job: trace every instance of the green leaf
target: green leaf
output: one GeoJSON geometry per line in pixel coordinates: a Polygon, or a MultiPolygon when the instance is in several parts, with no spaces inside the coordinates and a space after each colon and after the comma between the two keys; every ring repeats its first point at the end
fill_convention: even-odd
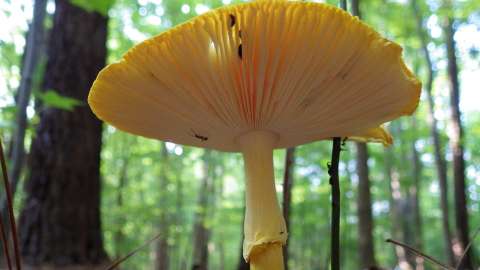
{"type": "Polygon", "coordinates": [[[74,98],[63,96],[59,94],[54,90],[48,90],[44,92],[37,92],[39,91],[34,92],[34,95],[38,98],[47,106],[59,109],[67,110],[68,111],[72,111],[76,107],[74,106],[79,106],[84,104],[83,102],[74,98]]]}
{"type": "Polygon", "coordinates": [[[79,7],[80,7],[89,12],[97,12],[107,17],[109,9],[113,6],[115,0],[103,0],[99,1],[85,0],[71,0],[71,3],[79,7]]]}

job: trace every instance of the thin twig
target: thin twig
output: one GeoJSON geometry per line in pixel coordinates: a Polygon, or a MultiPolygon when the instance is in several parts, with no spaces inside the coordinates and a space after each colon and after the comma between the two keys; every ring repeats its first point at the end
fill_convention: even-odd
{"type": "Polygon", "coordinates": [[[332,199],[331,203],[332,205],[331,228],[331,270],[340,270],[340,201],[339,170],[339,163],[341,147],[341,138],[336,136],[333,140],[331,162],[328,166],[328,172],[330,176],[330,183],[332,190],[332,199]]]}
{"type": "Polygon", "coordinates": [[[394,244],[402,247],[408,251],[412,252],[413,253],[418,256],[423,258],[440,267],[445,270],[455,270],[455,268],[446,265],[432,257],[428,255],[427,255],[420,251],[416,249],[398,241],[391,239],[387,239],[386,242],[394,244]]]}
{"type": "Polygon", "coordinates": [[[5,257],[7,262],[8,268],[10,270],[12,270],[12,266],[9,252],[9,248],[6,234],[5,233],[4,224],[0,216],[0,230],[4,252],[5,257]]]}
{"type": "Polygon", "coordinates": [[[480,227],[478,227],[475,232],[473,236],[466,247],[455,268],[455,269],[459,269],[462,262],[465,256],[472,245],[475,239],[479,233],[480,231],[480,227]]]}
{"type": "Polygon", "coordinates": [[[158,239],[161,235],[161,232],[154,237],[147,241],[143,244],[123,257],[118,259],[109,266],[106,270],[112,270],[119,266],[122,263],[134,255],[138,252],[143,249],[149,245],[154,241],[158,239]]]}
{"type": "Polygon", "coordinates": [[[0,137],[0,155],[2,170],[4,181],[5,190],[7,199],[7,203],[9,215],[10,223],[12,234],[14,249],[14,255],[17,269],[20,270],[22,269],[18,241],[15,218],[13,211],[13,202],[10,184],[8,177],[7,169],[6,164],[3,148],[2,141],[0,137]]]}

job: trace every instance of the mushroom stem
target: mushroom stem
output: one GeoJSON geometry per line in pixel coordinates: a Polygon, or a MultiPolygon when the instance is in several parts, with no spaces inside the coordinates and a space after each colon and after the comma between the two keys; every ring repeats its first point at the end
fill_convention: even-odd
{"type": "Polygon", "coordinates": [[[246,208],[244,228],[245,236],[243,248],[244,258],[249,261],[253,270],[264,270],[269,269],[282,270],[283,266],[282,245],[286,244],[287,236],[287,232],[285,222],[281,212],[277,198],[274,181],[273,162],[273,150],[278,138],[276,134],[266,131],[253,131],[239,137],[238,142],[241,147],[244,159],[246,179],[246,208]]]}
{"type": "Polygon", "coordinates": [[[275,243],[270,245],[268,249],[265,249],[262,253],[256,254],[251,256],[250,261],[250,270],[263,270],[267,269],[272,270],[284,270],[282,244],[278,243],[275,243]]]}

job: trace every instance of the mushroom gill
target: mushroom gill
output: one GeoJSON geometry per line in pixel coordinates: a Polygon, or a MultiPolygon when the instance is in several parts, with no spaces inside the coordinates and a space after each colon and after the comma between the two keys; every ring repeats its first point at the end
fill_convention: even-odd
{"type": "Polygon", "coordinates": [[[244,257],[252,262],[253,269],[281,269],[281,245],[287,241],[287,231],[278,205],[273,179],[273,149],[289,147],[334,137],[346,137],[362,141],[374,141],[391,144],[391,136],[380,126],[384,123],[413,112],[417,106],[421,86],[419,82],[403,63],[400,46],[382,37],[370,27],[340,9],[324,4],[287,1],[259,1],[220,8],[206,13],[143,42],[129,50],[120,62],[108,66],[100,72],[89,94],[89,104],[99,118],[122,130],[142,136],[193,146],[243,153],[247,180],[244,257]]]}

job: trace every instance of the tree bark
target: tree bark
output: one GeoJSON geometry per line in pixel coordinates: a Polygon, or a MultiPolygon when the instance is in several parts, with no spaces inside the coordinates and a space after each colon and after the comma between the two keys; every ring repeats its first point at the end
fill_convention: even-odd
{"type": "Polygon", "coordinates": [[[226,257],[223,237],[219,239],[217,243],[219,256],[219,270],[225,270],[226,268],[226,262],[225,257],[226,257]]]}
{"type": "Polygon", "coordinates": [[[372,237],[373,226],[373,222],[371,205],[372,203],[370,190],[370,186],[368,164],[368,151],[366,143],[356,143],[357,152],[356,163],[358,178],[358,193],[357,200],[358,222],[358,234],[359,238],[358,249],[361,269],[368,269],[376,266],[376,262],[374,252],[373,235],[372,237]]]}
{"type": "Polygon", "coordinates": [[[211,150],[205,150],[202,160],[203,164],[203,176],[201,181],[196,213],[194,229],[193,263],[192,270],[208,270],[208,244],[210,235],[210,231],[205,224],[209,209],[209,192],[213,183],[210,169],[212,165],[211,154],[211,150]]]}
{"type": "MultiPolygon", "coordinates": [[[[358,249],[361,269],[368,269],[371,267],[376,267],[376,262],[375,258],[372,231],[373,233],[373,222],[371,204],[372,206],[368,165],[368,146],[364,143],[356,143],[356,166],[358,177],[358,187],[357,208],[359,221],[358,222],[358,228],[359,242],[358,249]]],[[[361,15],[359,3],[359,0],[351,0],[351,5],[352,15],[356,16],[361,20],[361,15]]]]}
{"type": "MultiPolygon", "coordinates": [[[[400,241],[410,246],[415,246],[414,224],[415,216],[414,202],[409,190],[414,186],[412,179],[413,174],[411,168],[413,164],[409,162],[406,166],[404,161],[410,160],[411,158],[410,154],[409,136],[402,136],[406,131],[403,126],[404,122],[402,120],[398,120],[392,127],[395,131],[396,137],[400,137],[397,152],[399,157],[400,163],[398,163],[398,177],[393,179],[394,182],[398,180],[398,186],[396,183],[400,197],[398,204],[399,218],[395,221],[400,224],[401,232],[401,236],[400,241]]],[[[405,257],[412,269],[416,266],[416,256],[410,252],[405,252],[405,257]]]]}
{"type": "MultiPolygon", "coordinates": [[[[393,157],[392,150],[393,149],[389,148],[385,150],[385,174],[387,179],[389,179],[390,196],[389,199],[390,210],[392,225],[392,234],[394,239],[401,239],[403,242],[402,220],[401,209],[405,202],[402,196],[400,188],[400,176],[398,171],[394,169],[393,162],[394,162],[393,157]]],[[[402,270],[414,270],[408,261],[407,256],[405,249],[399,246],[394,246],[395,253],[398,261],[398,268],[402,270]]]]}
{"type": "Polygon", "coordinates": [[[21,79],[17,94],[17,107],[16,124],[14,132],[11,157],[11,166],[9,174],[12,184],[13,193],[16,188],[24,162],[23,162],[25,153],[24,144],[25,134],[27,126],[27,115],[26,111],[30,98],[34,73],[40,58],[45,29],[44,25],[46,10],[46,0],[35,0],[34,7],[33,18],[27,36],[21,79]]]}
{"type": "MultiPolygon", "coordinates": [[[[290,224],[290,215],[291,195],[293,183],[293,176],[295,157],[295,148],[288,148],[286,151],[285,163],[283,189],[283,197],[282,206],[283,214],[285,221],[287,229],[289,232],[290,224]]],[[[287,270],[289,269],[288,264],[289,255],[288,252],[288,238],[287,243],[283,248],[284,264],[284,269],[287,270]]]]}
{"type": "MultiPolygon", "coordinates": [[[[188,256],[185,256],[186,250],[185,252],[186,245],[190,245],[191,241],[185,244],[183,231],[185,230],[185,226],[186,222],[184,216],[185,216],[184,209],[184,200],[183,181],[182,177],[177,176],[175,179],[175,210],[172,216],[173,221],[171,222],[177,227],[172,233],[173,242],[174,244],[171,249],[170,254],[170,265],[171,269],[187,270],[188,266],[186,262],[188,260],[188,256]]],[[[178,160],[174,160],[175,156],[171,155],[170,159],[172,163],[171,169],[178,172],[182,171],[182,167],[181,162],[175,162],[178,160]]]]}
{"type": "Polygon", "coordinates": [[[357,16],[357,17],[361,18],[360,6],[359,4],[360,0],[351,0],[351,12],[353,16],[357,16]]]}
{"type": "MultiPolygon", "coordinates": [[[[17,111],[13,137],[12,138],[11,151],[9,154],[11,158],[11,166],[9,170],[10,183],[12,196],[15,194],[24,164],[25,148],[24,142],[27,125],[27,116],[26,111],[30,98],[32,87],[33,76],[40,58],[44,35],[44,25],[46,10],[46,0],[36,0],[34,4],[33,17],[27,34],[25,50],[23,57],[22,72],[22,77],[16,95],[17,111]]],[[[1,216],[2,220],[8,220],[8,209],[6,199],[2,197],[0,206],[1,216]]],[[[6,227],[4,232],[9,236],[10,228],[6,227]]],[[[3,254],[3,247],[0,246],[0,254],[3,254]]],[[[2,257],[0,261],[4,261],[2,257]]]]}
{"type": "MultiPolygon", "coordinates": [[[[117,194],[116,198],[117,208],[122,209],[124,205],[124,189],[127,184],[128,178],[128,173],[129,159],[127,155],[123,154],[121,161],[121,166],[118,181],[118,185],[116,190],[117,194]]],[[[125,240],[125,235],[122,227],[120,227],[114,232],[115,254],[115,258],[120,258],[124,255],[120,248],[125,240]]],[[[118,220],[118,224],[121,225],[125,224],[125,219],[122,215],[118,220]]],[[[123,145],[128,145],[127,143],[123,145]]]]}
{"type": "MultiPolygon", "coordinates": [[[[213,180],[209,192],[211,198],[209,203],[210,209],[208,219],[218,221],[222,221],[222,216],[217,211],[217,206],[222,205],[224,198],[224,184],[223,179],[225,175],[225,170],[223,166],[223,160],[217,156],[213,156],[217,158],[213,161],[212,172],[213,180]]],[[[217,269],[221,270],[225,270],[226,266],[226,257],[224,243],[224,230],[219,228],[216,232],[217,237],[216,246],[216,251],[214,252],[218,254],[218,265],[217,269]]],[[[212,263],[209,269],[213,268],[212,263]]]]}
{"type": "Polygon", "coordinates": [[[72,112],[46,107],[40,114],[40,120],[31,147],[29,164],[30,174],[25,186],[26,199],[20,215],[20,233],[23,262],[36,270],[48,265],[57,269],[92,269],[108,260],[103,247],[100,219],[100,156],[102,132],[101,122],[93,115],[86,103],[88,92],[98,72],[105,65],[106,49],[107,18],[99,14],[87,12],[65,0],[57,0],[53,24],[52,37],[49,44],[48,59],[44,80],[44,89],[53,89],[62,95],[84,101],[84,105],[76,107],[72,112]]]}
{"type": "MultiPolygon", "coordinates": [[[[464,134],[461,119],[461,113],[459,105],[460,99],[460,87],[458,77],[458,68],[456,54],[456,46],[454,38],[455,31],[453,25],[454,20],[449,14],[444,18],[443,25],[443,29],[447,52],[447,62],[449,83],[450,101],[450,146],[452,151],[453,159],[454,192],[455,208],[455,216],[457,231],[458,244],[462,253],[469,242],[469,228],[466,191],[465,166],[463,140],[464,134]]],[[[473,270],[473,246],[466,254],[462,262],[459,266],[459,270],[466,269],[473,270]]],[[[450,0],[444,0],[444,7],[448,10],[452,10],[452,6],[450,0]]]]}
{"type": "MultiPolygon", "coordinates": [[[[411,151],[413,164],[412,173],[412,178],[413,182],[409,190],[409,194],[411,199],[411,203],[413,207],[413,221],[411,225],[413,227],[413,231],[415,247],[419,250],[423,250],[422,233],[422,224],[421,217],[420,200],[418,192],[420,189],[421,176],[422,168],[420,160],[418,151],[416,147],[416,141],[417,140],[413,139],[411,144],[412,152],[411,151]]],[[[424,270],[424,259],[419,256],[415,256],[415,270],[424,270]]],[[[414,133],[416,129],[417,131],[416,118],[414,114],[411,118],[411,129],[414,133]]],[[[415,138],[418,136],[414,136],[415,138]]]]}
{"type": "Polygon", "coordinates": [[[447,175],[447,167],[444,157],[445,155],[442,146],[438,129],[438,122],[435,116],[435,106],[432,92],[433,90],[433,82],[435,75],[431,58],[427,45],[428,43],[428,34],[424,30],[423,16],[418,5],[417,0],[411,0],[412,9],[415,16],[417,32],[420,40],[423,54],[426,62],[427,76],[426,82],[424,87],[426,91],[428,104],[428,112],[431,136],[433,141],[435,163],[440,191],[440,206],[442,210],[442,225],[444,244],[444,253],[449,265],[455,265],[455,259],[452,247],[452,237],[450,229],[449,214],[448,192],[447,175]]]}
{"type": "MultiPolygon", "coordinates": [[[[341,246],[346,247],[355,247],[353,248],[344,248],[343,253],[344,255],[341,261],[341,269],[345,269],[352,266],[350,263],[354,257],[358,264],[357,254],[358,256],[358,241],[354,240],[357,235],[357,225],[350,222],[349,218],[353,217],[351,211],[341,211],[341,224],[343,224],[342,229],[341,246]]],[[[352,175],[356,172],[356,168],[352,168],[348,165],[350,160],[352,160],[352,157],[350,157],[351,149],[350,145],[345,151],[346,153],[345,158],[342,163],[345,164],[344,171],[344,178],[342,188],[343,189],[342,196],[342,201],[346,202],[344,208],[345,209],[351,209],[356,207],[357,201],[352,199],[352,195],[356,193],[356,185],[354,188],[352,180],[352,175]]]]}
{"type": "Polygon", "coordinates": [[[160,192],[161,196],[159,204],[160,209],[160,213],[158,227],[160,235],[159,239],[157,240],[155,252],[155,270],[162,270],[169,269],[169,250],[168,239],[169,233],[168,212],[167,201],[168,201],[167,194],[167,188],[169,181],[167,174],[169,160],[168,159],[168,152],[166,147],[166,143],[162,143],[161,157],[160,160],[161,165],[160,182],[160,192]]]}

